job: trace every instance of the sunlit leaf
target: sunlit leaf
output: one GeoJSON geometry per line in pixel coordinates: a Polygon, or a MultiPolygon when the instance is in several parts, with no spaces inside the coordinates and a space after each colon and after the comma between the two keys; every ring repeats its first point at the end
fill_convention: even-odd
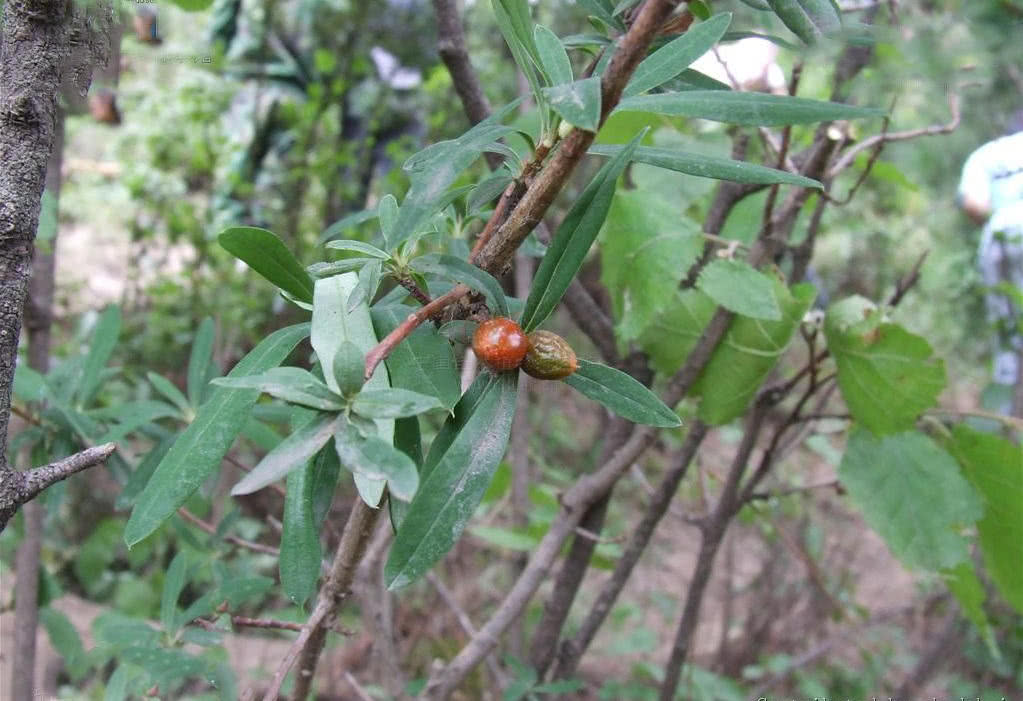
{"type": "Polygon", "coordinates": [[[230,227],[219,234],[218,240],[222,247],[247,264],[254,270],[270,282],[299,300],[308,303],[312,302],[313,285],[308,273],[277,235],[268,230],[254,227],[230,227]]]}

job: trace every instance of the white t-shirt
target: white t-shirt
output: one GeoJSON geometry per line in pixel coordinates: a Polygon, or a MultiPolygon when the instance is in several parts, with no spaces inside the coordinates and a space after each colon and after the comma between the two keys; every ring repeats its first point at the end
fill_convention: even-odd
{"type": "Polygon", "coordinates": [[[988,202],[992,213],[987,227],[996,230],[1020,226],[1023,222],[1023,131],[985,143],[971,154],[964,165],[959,190],[961,196],[977,202],[988,202]]]}

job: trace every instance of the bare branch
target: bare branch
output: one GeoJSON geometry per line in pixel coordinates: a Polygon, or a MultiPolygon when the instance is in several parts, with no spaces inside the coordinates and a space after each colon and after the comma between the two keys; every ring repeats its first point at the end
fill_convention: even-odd
{"type": "MultiPolygon", "coordinates": [[[[232,535],[226,535],[222,537],[224,541],[255,552],[271,555],[275,557],[279,557],[280,553],[279,549],[259,543],[251,541],[232,535]]],[[[180,507],[177,513],[185,520],[199,528],[210,535],[216,535],[216,527],[200,518],[184,507],[180,507]]]]}
{"type": "MultiPolygon", "coordinates": [[[[473,125],[489,117],[491,109],[470,59],[466,46],[464,34],[456,0],[433,0],[438,30],[438,51],[451,76],[454,87],[461,101],[467,117],[473,125]]],[[[495,155],[500,163],[499,156],[495,155]]]]}
{"type": "Polygon", "coordinates": [[[830,180],[848,168],[859,153],[881,144],[918,138],[924,136],[929,136],[949,133],[957,129],[961,121],[960,100],[958,94],[953,92],[949,94],[948,98],[951,115],[950,121],[943,125],[933,125],[921,128],[899,132],[885,132],[865,139],[849,149],[839,159],[828,171],[827,176],[830,180]]]}

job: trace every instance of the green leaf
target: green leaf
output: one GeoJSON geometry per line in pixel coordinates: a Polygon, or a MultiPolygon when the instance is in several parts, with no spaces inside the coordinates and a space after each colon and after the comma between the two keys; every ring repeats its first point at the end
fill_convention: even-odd
{"type": "Polygon", "coordinates": [[[781,309],[781,320],[772,321],[740,316],[734,319],[722,342],[713,353],[710,360],[691,390],[691,395],[702,397],[698,412],[699,417],[708,424],[719,425],[729,422],[743,414],[760,386],[777,363],[814,299],[816,292],[810,284],[801,284],[788,289],[779,281],[774,281],[774,296],[781,309]]]}
{"type": "MultiPolygon", "coordinates": [[[[313,493],[315,463],[311,462],[288,474],[285,501],[282,521],[283,525],[280,548],[279,569],[280,581],[286,595],[298,606],[302,606],[315,591],[320,572],[322,554],[317,524],[314,519],[313,493]]],[[[321,453],[334,453],[328,445],[321,453]]]]}
{"type": "Polygon", "coordinates": [[[703,248],[703,239],[692,219],[680,215],[679,209],[658,196],[637,189],[616,192],[601,238],[601,278],[611,294],[615,318],[621,320],[616,330],[623,341],[637,338],[655,316],[673,301],[681,276],[696,260],[703,248]]]}
{"type": "Polygon", "coordinates": [[[196,408],[202,403],[204,394],[211,371],[215,326],[212,318],[206,317],[201,323],[193,339],[187,371],[187,383],[186,390],[192,406],[196,408]]]}
{"type": "MultiPolygon", "coordinates": [[[[747,162],[689,152],[670,149],[640,146],[636,148],[632,158],[633,162],[644,163],[658,167],[700,177],[724,180],[747,184],[788,184],[821,189],[822,185],[818,181],[799,175],[747,162]]],[[[622,150],[623,146],[613,145],[596,145],[589,149],[588,154],[607,156],[615,156],[622,150]]]]}
{"type": "Polygon", "coordinates": [[[454,408],[454,415],[447,420],[435,439],[423,466],[420,486],[396,535],[385,568],[385,581],[389,589],[398,589],[419,578],[452,548],[477,507],[506,448],[516,404],[517,380],[515,373],[490,374],[482,373],[454,408]]]}
{"type": "Polygon", "coordinates": [[[478,525],[469,528],[469,533],[478,538],[497,547],[514,551],[529,552],[536,548],[539,539],[528,533],[512,529],[478,525]]]}
{"type": "Polygon", "coordinates": [[[335,240],[327,243],[326,246],[328,248],[349,251],[356,251],[381,260],[389,260],[391,257],[389,253],[371,244],[355,240],[335,240]]]}
{"type": "Polygon", "coordinates": [[[196,12],[208,9],[213,4],[214,0],[172,0],[173,3],[182,9],[188,12],[196,12]]]}
{"type": "MultiPolygon", "coordinates": [[[[460,378],[451,345],[431,323],[420,326],[408,337],[394,348],[385,360],[393,386],[436,397],[443,408],[449,409],[458,401],[460,394],[460,378]]],[[[378,336],[384,337],[400,324],[412,311],[411,307],[397,306],[375,307],[370,311],[378,336]]]]}
{"type": "Polygon", "coordinates": [[[372,391],[361,391],[352,402],[352,409],[358,414],[368,418],[399,418],[413,416],[441,406],[437,398],[405,389],[395,388],[372,391]]]}
{"type": "Polygon", "coordinates": [[[697,287],[718,304],[729,310],[747,317],[776,321],[781,319],[782,315],[774,296],[772,280],[766,275],[754,269],[746,262],[735,260],[714,260],[704,267],[697,281],[697,287]]]}
{"type": "Polygon", "coordinates": [[[382,233],[386,242],[394,237],[395,227],[399,217],[399,207],[396,199],[392,194],[388,194],[381,198],[378,204],[378,217],[382,233]]]}
{"type": "Polygon", "coordinates": [[[943,360],[932,357],[932,349],[926,340],[895,324],[882,322],[880,314],[875,314],[853,327],[841,322],[844,304],[840,302],[829,308],[824,327],[828,348],[836,361],[839,388],[850,411],[856,420],[876,434],[891,433],[911,428],[922,411],[935,405],[939,393],[944,389],[946,380],[943,360]]]}
{"type": "Polygon", "coordinates": [[[381,280],[382,261],[374,260],[361,268],[358,273],[358,283],[349,296],[346,310],[350,313],[362,304],[370,304],[375,296],[381,280]]]}
{"type": "Polygon", "coordinates": [[[816,43],[820,37],[840,31],[842,27],[841,15],[833,0],[766,0],[768,5],[789,29],[806,43],[811,45],[816,43]]]}
{"type": "Polygon", "coordinates": [[[187,398],[174,384],[162,376],[150,371],[146,373],[147,378],[157,392],[170,401],[183,412],[188,412],[191,408],[187,398]]]}
{"type": "Polygon", "coordinates": [[[88,404],[98,391],[101,379],[101,374],[108,362],[116,345],[120,330],[121,318],[119,307],[112,305],[105,309],[94,327],[91,343],[83,364],[75,396],[80,407],[88,404]]]}
{"type": "Polygon", "coordinates": [[[313,459],[311,478],[307,481],[312,500],[313,523],[317,529],[321,528],[332,504],[340,473],[340,465],[336,450],[329,444],[313,459]]]}
{"type": "MultiPolygon", "coordinates": [[[[311,343],[323,368],[332,368],[336,356],[345,342],[351,342],[364,354],[377,344],[377,338],[374,332],[367,303],[362,303],[349,313],[347,300],[357,283],[357,276],[352,272],[316,281],[311,343]]],[[[385,484],[381,481],[374,481],[356,474],[355,482],[360,494],[366,503],[375,508],[382,497],[385,484]]],[[[362,387],[367,390],[385,389],[390,386],[386,365],[381,363],[362,387]]],[[[381,439],[389,444],[393,439],[393,419],[377,419],[376,424],[381,439]]],[[[332,391],[341,392],[333,373],[325,372],[325,378],[332,391]]]]}
{"type": "Polygon", "coordinates": [[[123,649],[118,655],[119,660],[140,666],[148,672],[156,685],[163,689],[173,686],[183,680],[195,677],[204,677],[207,669],[206,662],[180,650],[160,647],[151,647],[134,646],[123,649]]]}
{"type": "Polygon", "coordinates": [[[645,386],[627,374],[614,368],[580,359],[578,370],[564,379],[565,382],[589,398],[602,404],[614,413],[635,423],[664,427],[676,427],[682,425],[679,417],[645,386]]]}
{"type": "Polygon", "coordinates": [[[839,477],[850,498],[862,512],[867,523],[882,536],[894,555],[909,566],[932,570],[946,569],[966,561],[969,556],[968,542],[960,531],[975,522],[982,515],[983,507],[980,497],[963,476],[955,460],[924,434],[912,431],[877,437],[861,427],[851,433],[839,471],[839,477]]]}
{"type": "Polygon", "coordinates": [[[950,591],[959,603],[964,616],[974,624],[985,643],[996,658],[1000,655],[992,627],[987,617],[984,607],[986,596],[983,585],[977,575],[971,562],[967,561],[943,572],[943,576],[950,591]]]}
{"type": "Polygon", "coordinates": [[[790,124],[802,124],[843,119],[883,116],[885,111],[879,109],[786,96],[779,96],[756,92],[734,92],[718,90],[694,90],[681,92],[634,96],[622,100],[616,109],[622,111],[636,111],[703,119],[746,126],[782,126],[790,124]]]}
{"type": "Polygon", "coordinates": [[[573,70],[567,53],[559,38],[549,29],[542,25],[535,25],[534,30],[534,42],[538,52],[541,68],[545,76],[551,85],[559,85],[573,82],[573,70]]]}
{"type": "Polygon", "coordinates": [[[550,315],[580,268],[610,209],[617,179],[630,159],[633,151],[645,134],[645,130],[639,134],[614,158],[605,163],[577,200],[562,222],[536,272],[522,315],[520,324],[527,333],[533,330],[550,315]]]}
{"type": "Polygon", "coordinates": [[[980,546],[988,572],[1003,597],[1019,612],[1023,613],[1023,572],[1019,566],[1023,561],[1023,454],[1019,446],[997,435],[981,433],[962,425],[953,427],[952,437],[946,446],[959,462],[967,479],[979,493],[984,503],[984,515],[977,525],[980,546]]]}
{"type": "MultiPolygon", "coordinates": [[[[199,410],[195,419],[179,437],[161,462],[139,497],[124,531],[124,539],[130,548],[151,533],[183,504],[218,466],[249,416],[249,410],[260,394],[257,390],[231,390],[224,388],[214,391],[212,396],[199,410]]],[[[276,331],[262,341],[239,362],[228,376],[235,377],[255,374],[280,364],[298,343],[309,334],[309,324],[299,324],[276,331]]]]}
{"type": "Polygon", "coordinates": [[[356,227],[365,222],[377,218],[377,210],[362,210],[346,215],[332,224],[324,231],[320,238],[320,242],[329,241],[342,232],[356,227]]]}
{"type": "Polygon", "coordinates": [[[392,251],[417,233],[434,213],[440,210],[445,203],[446,192],[462,172],[478,159],[485,149],[502,137],[515,131],[511,128],[497,123],[507,115],[513,105],[509,105],[478,124],[457,139],[435,143],[412,157],[405,163],[404,169],[409,175],[411,184],[399,211],[398,218],[393,227],[393,235],[387,239],[387,248],[392,251]]]}
{"type": "Polygon", "coordinates": [[[42,401],[46,396],[48,392],[46,379],[42,374],[31,368],[25,363],[19,361],[15,368],[13,393],[18,400],[25,402],[31,402],[42,401]]]}
{"type": "Polygon", "coordinates": [[[348,422],[342,422],[337,428],[334,442],[340,462],[354,474],[361,475],[374,480],[385,480],[391,495],[404,501],[411,501],[419,485],[419,476],[415,464],[409,456],[398,450],[393,445],[373,436],[365,438],[348,422]]]}
{"type": "Polygon", "coordinates": [[[186,583],[188,574],[188,560],[187,551],[182,550],[176,554],[166,572],[163,584],[161,599],[161,611],[160,616],[163,629],[171,635],[177,632],[179,627],[177,602],[186,583]]]}
{"type": "Polygon", "coordinates": [[[551,107],[565,120],[571,124],[587,131],[596,132],[600,122],[602,98],[601,93],[601,80],[599,76],[592,76],[569,83],[543,88],[543,92],[551,107]]]}
{"type": "Polygon", "coordinates": [[[498,172],[479,182],[468,196],[466,204],[467,213],[472,214],[478,212],[499,196],[513,180],[511,174],[504,172],[498,172]]]}
{"type": "Polygon", "coordinates": [[[179,416],[179,411],[172,406],[163,402],[148,400],[142,400],[135,402],[128,402],[115,408],[124,415],[118,417],[118,423],[110,427],[108,431],[95,440],[95,444],[118,441],[139,428],[161,418],[174,417],[179,416]]]}
{"type": "Polygon", "coordinates": [[[582,6],[590,15],[596,18],[607,27],[618,31],[624,33],[626,27],[620,18],[614,13],[614,9],[608,1],[604,0],[578,0],[578,4],[582,6]]]}
{"type": "Polygon", "coordinates": [[[155,445],[142,459],[131,474],[115,503],[115,509],[122,510],[132,506],[135,502],[138,495],[145,487],[157,467],[176,440],[176,435],[170,435],[155,445]]]}
{"type": "Polygon", "coordinates": [[[685,33],[654,52],[640,63],[623,92],[623,98],[643,93],[676,77],[693,62],[708,51],[723,36],[731,21],[732,15],[724,12],[707,21],[696,24],[685,33]]]}
{"type": "Polygon", "coordinates": [[[313,302],[313,283],[305,269],[281,240],[271,231],[254,227],[231,227],[223,231],[217,238],[221,246],[277,287],[287,292],[299,301],[309,303],[313,302]]]}
{"type": "Polygon", "coordinates": [[[428,254],[415,259],[412,263],[412,267],[421,272],[436,274],[457,282],[461,282],[483,293],[487,300],[488,305],[496,315],[507,316],[509,312],[506,299],[503,290],[497,280],[487,272],[458,257],[445,254],[428,254]]]}
{"type": "MultiPolygon", "coordinates": [[[[420,426],[418,417],[407,417],[395,420],[395,429],[394,446],[412,460],[418,471],[423,462],[422,444],[420,426]]],[[[408,510],[408,502],[392,499],[388,499],[388,505],[392,529],[396,532],[408,510]]]]}
{"type": "Polygon", "coordinates": [[[349,341],[343,341],[339,346],[333,359],[333,374],[342,396],[347,397],[354,395],[361,389],[365,381],[364,375],[365,365],[364,361],[365,355],[355,344],[349,341]]]}
{"type": "Polygon", "coordinates": [[[306,370],[294,367],[277,367],[256,375],[242,377],[220,378],[212,381],[213,385],[237,389],[255,389],[285,401],[325,411],[341,411],[345,405],[343,398],[331,390],[322,382],[306,370]]]}
{"type": "Polygon", "coordinates": [[[39,608],[39,616],[40,622],[46,630],[51,644],[63,662],[73,681],[80,680],[88,670],[88,662],[82,642],[78,632],[68,617],[62,612],[49,606],[39,608]]]}
{"type": "Polygon", "coordinates": [[[336,414],[319,414],[316,418],[293,432],[273,450],[268,454],[232,488],[231,494],[236,496],[252,493],[278,480],[314,456],[330,439],[344,419],[336,414]]]}

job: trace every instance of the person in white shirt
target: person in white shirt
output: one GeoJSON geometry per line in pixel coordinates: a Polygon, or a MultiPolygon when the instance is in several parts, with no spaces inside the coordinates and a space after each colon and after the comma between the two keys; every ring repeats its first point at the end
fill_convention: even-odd
{"type": "Polygon", "coordinates": [[[972,153],[964,164],[958,194],[959,204],[968,216],[983,229],[978,255],[978,267],[987,290],[985,299],[988,316],[996,330],[993,370],[993,382],[1013,387],[1022,382],[1021,357],[1023,350],[1022,308],[1019,303],[1023,290],[1023,110],[1014,117],[1011,130],[1007,135],[984,144],[972,153]]]}

